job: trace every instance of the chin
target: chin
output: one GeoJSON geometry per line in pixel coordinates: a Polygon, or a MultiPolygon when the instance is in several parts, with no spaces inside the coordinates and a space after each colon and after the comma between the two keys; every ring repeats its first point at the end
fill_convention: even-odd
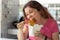
{"type": "Polygon", "coordinates": [[[36,20],[36,24],[40,24],[37,22],[36,20]]]}
{"type": "Polygon", "coordinates": [[[36,20],[36,24],[39,24],[40,26],[41,23],[37,21],[36,20]]]}

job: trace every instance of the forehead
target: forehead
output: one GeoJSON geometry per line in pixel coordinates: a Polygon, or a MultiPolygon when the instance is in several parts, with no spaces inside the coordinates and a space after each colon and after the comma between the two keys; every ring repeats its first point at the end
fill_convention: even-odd
{"type": "Polygon", "coordinates": [[[26,7],[25,9],[25,13],[27,11],[35,10],[34,9],[30,7],[26,7]]]}

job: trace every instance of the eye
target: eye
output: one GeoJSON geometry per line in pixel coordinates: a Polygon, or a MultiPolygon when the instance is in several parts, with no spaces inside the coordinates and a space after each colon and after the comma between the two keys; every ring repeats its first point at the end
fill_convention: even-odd
{"type": "Polygon", "coordinates": [[[33,11],[34,10],[30,10],[29,13],[32,13],[33,11]]]}
{"type": "Polygon", "coordinates": [[[28,14],[25,15],[28,16],[28,14]]]}

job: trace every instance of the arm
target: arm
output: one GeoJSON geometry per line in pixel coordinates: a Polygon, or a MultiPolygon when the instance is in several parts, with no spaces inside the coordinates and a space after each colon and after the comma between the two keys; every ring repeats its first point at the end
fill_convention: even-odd
{"type": "Polygon", "coordinates": [[[52,24],[54,25],[51,27],[53,27],[52,30],[52,40],[59,40],[59,33],[58,24],[56,22],[52,24]]]}
{"type": "Polygon", "coordinates": [[[17,24],[18,32],[17,34],[18,40],[26,40],[27,35],[28,31],[28,28],[24,26],[24,24],[22,22],[17,24]]]}
{"type": "Polygon", "coordinates": [[[28,28],[26,27],[25,26],[23,30],[24,38],[25,39],[26,39],[28,35],[28,28]]]}
{"type": "Polygon", "coordinates": [[[57,32],[55,33],[53,33],[52,36],[52,40],[59,40],[59,33],[57,32]]]}
{"type": "Polygon", "coordinates": [[[17,33],[18,40],[26,40],[28,32],[28,28],[24,27],[22,31],[22,29],[18,29],[18,35],[17,33]]]}
{"type": "Polygon", "coordinates": [[[18,40],[24,40],[24,37],[22,29],[18,29],[18,31],[17,36],[18,40]]]}

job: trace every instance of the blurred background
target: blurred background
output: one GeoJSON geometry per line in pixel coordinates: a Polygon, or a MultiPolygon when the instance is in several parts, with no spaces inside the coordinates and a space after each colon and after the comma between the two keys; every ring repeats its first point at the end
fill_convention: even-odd
{"type": "MultiPolygon", "coordinates": [[[[23,15],[24,17],[22,10],[24,6],[28,1],[33,1],[31,0],[0,0],[0,32],[1,36],[0,34],[0,40],[17,40],[17,29],[16,24],[22,21],[23,19],[23,15]]],[[[50,13],[57,22],[58,23],[59,33],[60,31],[60,1],[58,0],[35,0],[37,1],[43,5],[43,6],[47,8],[50,13]]],[[[60,34],[59,35],[60,37],[60,34]]]]}

